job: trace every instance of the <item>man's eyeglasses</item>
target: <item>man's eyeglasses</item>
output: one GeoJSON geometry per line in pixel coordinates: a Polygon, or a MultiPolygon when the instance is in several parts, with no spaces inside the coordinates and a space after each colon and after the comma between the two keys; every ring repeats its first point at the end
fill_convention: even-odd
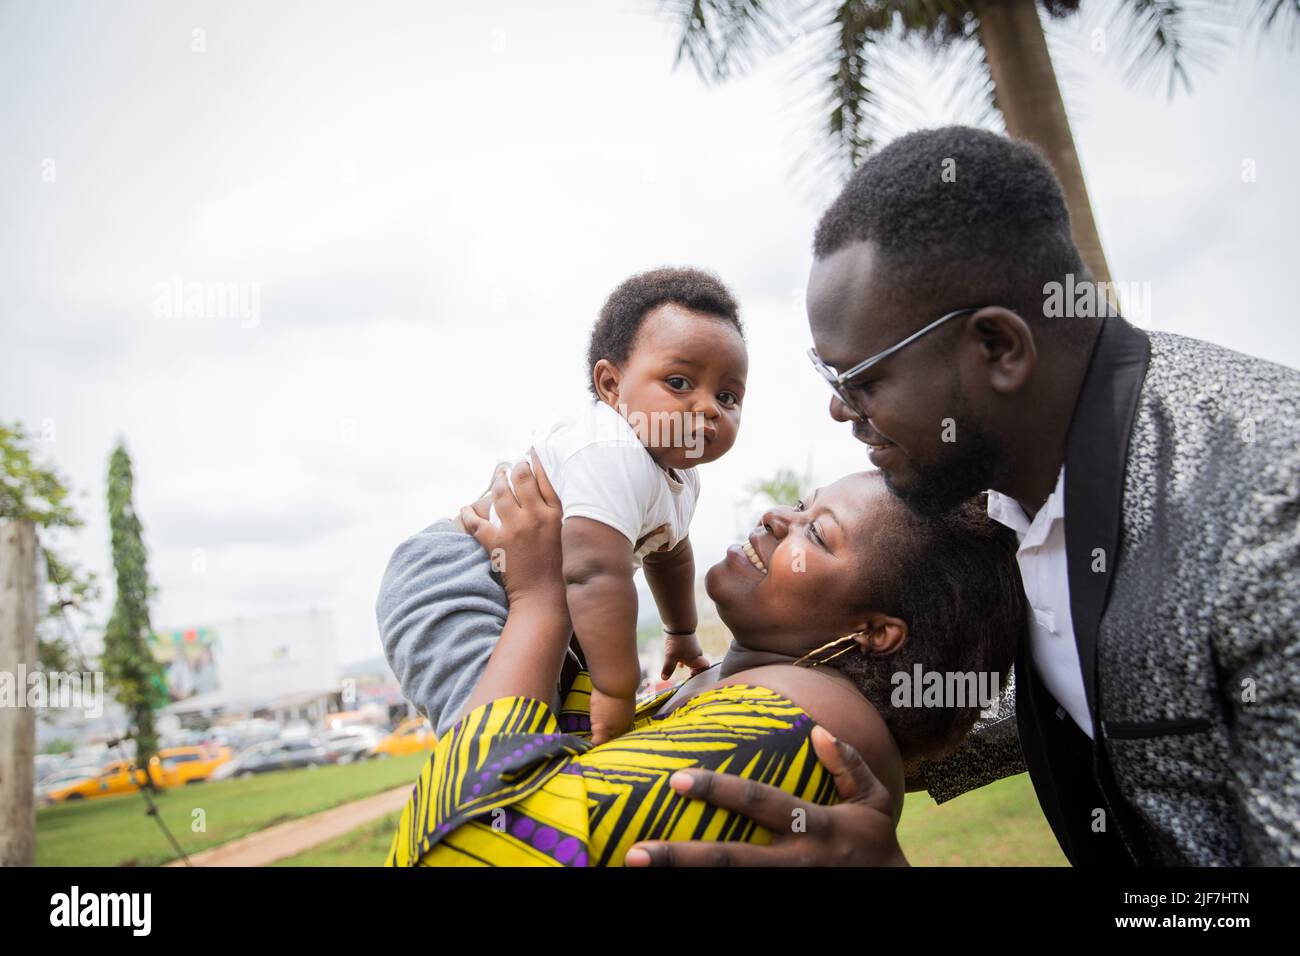
{"type": "Polygon", "coordinates": [[[978,308],[966,308],[951,312],[932,322],[891,347],[868,358],[842,373],[838,374],[821,360],[814,347],[807,350],[807,354],[817,369],[830,385],[842,402],[862,420],[866,422],[867,416],[852,399],[848,382],[952,318],[978,311],[978,308]]]}

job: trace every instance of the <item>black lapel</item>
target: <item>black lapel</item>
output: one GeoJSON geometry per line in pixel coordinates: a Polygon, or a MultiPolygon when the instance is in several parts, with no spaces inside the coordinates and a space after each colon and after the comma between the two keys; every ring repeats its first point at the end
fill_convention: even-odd
{"type": "Polygon", "coordinates": [[[1045,738],[1050,729],[1049,718],[1053,718],[1037,690],[1038,678],[1032,659],[1029,635],[1021,635],[1015,665],[1016,683],[1015,700],[1017,728],[1023,758],[1042,810],[1062,850],[1074,865],[1079,865],[1075,855],[1071,823],[1078,827],[1080,821],[1071,821],[1062,804],[1065,789],[1053,770],[1052,753],[1045,738]]]}
{"type": "Polygon", "coordinates": [[[1067,435],[1065,462],[1065,532],[1072,624],[1078,649],[1090,713],[1096,721],[1096,660],[1097,632],[1116,565],[1124,481],[1130,434],[1149,358],[1151,342],[1146,334],[1114,315],[1103,320],[1067,435]]]}

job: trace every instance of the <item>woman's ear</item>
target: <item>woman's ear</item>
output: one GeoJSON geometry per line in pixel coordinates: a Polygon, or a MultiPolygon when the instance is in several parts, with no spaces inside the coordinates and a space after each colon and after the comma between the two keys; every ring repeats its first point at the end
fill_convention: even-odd
{"type": "Polygon", "coordinates": [[[612,406],[616,406],[618,402],[622,373],[618,366],[606,359],[600,359],[593,368],[592,372],[593,384],[602,401],[612,406]]]}
{"type": "Polygon", "coordinates": [[[908,637],[908,625],[902,619],[874,611],[863,622],[856,639],[863,653],[875,656],[885,656],[893,653],[903,646],[908,637]]]}

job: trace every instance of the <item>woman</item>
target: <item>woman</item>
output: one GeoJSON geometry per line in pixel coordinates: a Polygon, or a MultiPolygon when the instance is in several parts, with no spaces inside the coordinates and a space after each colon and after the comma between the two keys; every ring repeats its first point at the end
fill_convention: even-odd
{"type": "Polygon", "coordinates": [[[805,507],[770,509],[745,544],[735,546],[706,574],[707,589],[734,641],[722,662],[639,706],[632,732],[594,748],[581,730],[562,733],[560,719],[582,714],[590,685],[580,673],[567,689],[559,715],[551,707],[570,637],[560,559],[558,503],[536,461],[495,477],[491,494],[502,525],[486,522],[486,500],[460,515],[466,529],[489,552],[504,554],[509,614],[494,651],[459,721],[440,739],[407,804],[387,862],[391,865],[621,865],[631,845],[642,840],[734,840],[767,844],[773,834],[743,817],[681,796],[667,784],[674,770],[701,766],[774,785],[814,804],[837,803],[837,785],[813,751],[811,730],[818,724],[856,749],[882,784],[881,807],[896,821],[901,812],[905,762],[945,753],[960,741],[981,710],[980,701],[942,702],[948,706],[891,706],[890,696],[900,679],[921,672],[1007,675],[1025,616],[1013,538],[972,503],[944,518],[921,522],[891,496],[876,472],[852,475],[816,492],[805,507]]]}

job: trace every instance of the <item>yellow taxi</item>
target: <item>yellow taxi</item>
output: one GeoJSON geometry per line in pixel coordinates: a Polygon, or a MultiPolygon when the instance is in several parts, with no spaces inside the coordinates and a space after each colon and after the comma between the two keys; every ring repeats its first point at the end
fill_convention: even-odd
{"type": "Polygon", "coordinates": [[[107,796],[135,791],[145,781],[144,772],[138,769],[132,770],[130,761],[118,760],[105,765],[97,774],[46,793],[45,799],[51,803],[107,796]]]}
{"type": "MultiPolygon", "coordinates": [[[[158,788],[176,787],[206,779],[216,768],[232,758],[230,748],[185,746],[161,749],[150,761],[150,777],[158,788]]],[[[45,801],[52,803],[108,796],[136,791],[145,781],[144,771],[137,768],[132,771],[132,761],[118,760],[105,765],[97,774],[45,793],[45,801]]]]}
{"type": "Polygon", "coordinates": [[[232,751],[226,747],[183,746],[163,749],[150,762],[152,779],[161,787],[174,787],[203,781],[219,766],[232,758],[232,751]]]}
{"type": "Polygon", "coordinates": [[[404,756],[424,750],[432,751],[436,744],[436,735],[426,719],[422,717],[409,717],[399,724],[391,734],[381,740],[374,748],[374,756],[404,756]]]}

